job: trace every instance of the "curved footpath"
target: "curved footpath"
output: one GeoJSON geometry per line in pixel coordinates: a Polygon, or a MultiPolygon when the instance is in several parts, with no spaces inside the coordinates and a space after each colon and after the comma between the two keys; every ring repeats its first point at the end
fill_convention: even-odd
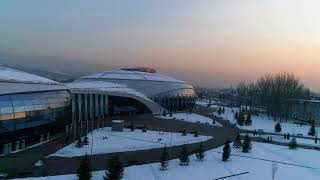
{"type": "MultiPolygon", "coordinates": [[[[223,127],[211,126],[203,124],[198,124],[175,120],[166,120],[155,118],[148,116],[141,116],[137,117],[123,118],[129,125],[132,119],[134,118],[134,125],[138,127],[146,126],[148,130],[152,130],[170,132],[177,132],[185,128],[188,132],[197,130],[200,135],[212,136],[213,138],[207,141],[202,142],[206,150],[216,148],[224,144],[225,140],[232,140],[238,132],[238,129],[226,121],[214,119],[223,125],[223,127]]],[[[44,164],[41,168],[37,169],[33,168],[33,175],[29,174],[25,176],[49,176],[69,174],[75,173],[81,159],[81,157],[66,158],[64,157],[52,157],[44,158],[53,153],[58,149],[61,149],[61,143],[57,143],[62,140],[58,140],[50,143],[52,145],[47,145],[43,147],[37,147],[36,150],[32,150],[25,152],[20,152],[27,156],[33,153],[41,152],[41,154],[44,164]]],[[[107,162],[114,154],[118,154],[124,166],[159,162],[159,160],[162,148],[153,149],[118,153],[106,154],[102,154],[90,156],[92,162],[93,170],[97,171],[107,169],[107,162]]],[[[175,159],[179,156],[182,146],[175,146],[168,149],[170,153],[170,159],[175,159]]],[[[208,109],[204,107],[199,107],[193,112],[195,113],[212,118],[208,109]]],[[[191,152],[198,148],[200,143],[186,145],[191,152]]],[[[17,156],[21,157],[18,152],[17,156]]],[[[0,164],[1,166],[1,159],[0,164]]]]}

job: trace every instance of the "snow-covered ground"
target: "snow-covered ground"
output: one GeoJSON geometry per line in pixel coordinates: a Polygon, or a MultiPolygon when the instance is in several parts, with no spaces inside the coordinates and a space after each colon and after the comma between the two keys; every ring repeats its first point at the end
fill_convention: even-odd
{"type": "MultiPolygon", "coordinates": [[[[252,125],[250,126],[241,126],[237,125],[238,128],[246,130],[256,130],[261,129],[265,131],[266,132],[270,132],[275,133],[274,128],[274,127],[276,123],[273,119],[263,114],[261,114],[258,116],[252,115],[252,125]]],[[[300,126],[300,124],[288,121],[286,122],[281,123],[282,128],[282,132],[278,133],[281,134],[285,133],[296,134],[303,134],[304,136],[308,136],[308,134],[310,127],[309,125],[304,125],[300,126]]],[[[227,120],[234,124],[236,122],[234,118],[234,114],[235,112],[239,112],[239,108],[234,108],[232,109],[228,107],[224,107],[225,109],[225,113],[221,114],[220,117],[221,117],[225,120],[227,120]]],[[[214,115],[219,116],[217,112],[215,112],[214,115]]],[[[317,128],[318,132],[320,129],[318,126],[317,128]]]]}
{"type": "MultiPolygon", "coordinates": [[[[178,179],[191,180],[195,179],[202,180],[215,179],[231,175],[247,172],[247,174],[228,178],[228,180],[272,180],[272,161],[276,161],[278,169],[275,176],[275,179],[282,180],[290,179],[291,180],[299,180],[303,179],[308,180],[315,180],[320,178],[320,166],[319,151],[299,149],[295,150],[290,150],[286,147],[260,143],[253,143],[252,153],[246,154],[237,149],[232,149],[232,154],[230,158],[227,162],[222,162],[221,157],[222,147],[208,151],[206,154],[205,160],[202,162],[197,161],[194,155],[191,158],[190,165],[187,167],[181,167],[178,160],[171,160],[169,163],[169,167],[168,171],[160,171],[159,168],[160,164],[158,163],[135,166],[125,168],[124,176],[123,180],[180,180],[178,179]]],[[[75,180],[77,175],[65,175],[63,176],[58,176],[35,178],[35,180],[67,180],[75,180]]],[[[98,171],[93,173],[93,179],[101,179],[104,175],[105,171],[98,171]]]]}
{"type": "Polygon", "coordinates": [[[222,126],[219,122],[215,121],[215,122],[213,125],[214,120],[208,117],[193,113],[189,114],[190,113],[174,113],[171,117],[168,113],[166,116],[157,116],[158,118],[165,119],[175,119],[177,120],[189,122],[196,123],[206,124],[216,126],[222,127],[222,126]]]}
{"type": "Polygon", "coordinates": [[[183,137],[181,133],[173,133],[157,131],[151,131],[143,132],[137,129],[132,132],[131,130],[125,128],[124,132],[119,132],[111,131],[110,127],[94,130],[92,134],[88,133],[89,144],[81,148],[76,148],[75,144],[71,144],[49,156],[70,157],[83,156],[87,154],[91,154],[91,146],[92,148],[92,154],[104,154],[118,152],[133,151],[165,147],[182,145],[185,144],[197,143],[199,142],[206,141],[213,137],[207,136],[200,136],[196,137],[192,134],[186,134],[188,135],[183,137]]]}

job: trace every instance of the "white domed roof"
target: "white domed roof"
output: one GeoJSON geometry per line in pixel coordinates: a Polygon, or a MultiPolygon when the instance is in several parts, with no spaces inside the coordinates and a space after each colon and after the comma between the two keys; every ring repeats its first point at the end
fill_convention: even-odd
{"type": "Polygon", "coordinates": [[[121,92],[129,94],[133,94],[140,97],[146,98],[145,95],[133,89],[127,87],[126,85],[100,81],[86,81],[82,82],[80,81],[76,81],[74,82],[65,84],[66,86],[72,90],[90,90],[106,92],[121,92]]]}
{"type": "Polygon", "coordinates": [[[128,80],[133,80],[152,81],[170,82],[179,83],[185,83],[184,81],[178,80],[174,78],[156,73],[152,73],[139,71],[119,70],[113,70],[111,71],[107,71],[95,74],[82,77],[81,79],[109,79],[128,80]]]}
{"type": "Polygon", "coordinates": [[[59,84],[59,83],[49,79],[35,75],[24,72],[17,70],[12,69],[3,67],[0,67],[0,82],[6,82],[25,83],[29,83],[48,84],[59,84]]]}

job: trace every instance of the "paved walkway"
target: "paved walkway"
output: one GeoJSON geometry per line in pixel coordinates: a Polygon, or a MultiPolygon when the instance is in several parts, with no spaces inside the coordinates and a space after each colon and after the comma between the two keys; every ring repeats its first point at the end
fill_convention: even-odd
{"type": "MultiPolygon", "coordinates": [[[[54,157],[44,158],[65,146],[64,138],[59,138],[54,141],[41,146],[2,158],[0,158],[0,171],[2,166],[6,166],[6,170],[12,175],[17,175],[18,172],[22,172],[21,176],[31,176],[28,172],[33,172],[32,176],[52,175],[58,175],[75,173],[81,159],[81,157],[68,158],[58,157],[54,157]],[[40,169],[33,168],[34,163],[41,159],[43,160],[45,165],[40,169]],[[11,163],[10,167],[5,164],[7,163],[11,163]],[[15,164],[19,164],[19,166],[12,166],[15,164]]],[[[213,136],[214,138],[202,143],[205,149],[207,150],[222,146],[226,140],[234,138],[238,131],[235,127],[231,125],[226,121],[217,120],[223,125],[223,127],[211,126],[174,120],[166,120],[150,117],[152,116],[138,116],[140,117],[121,117],[129,125],[133,118],[134,118],[134,125],[140,127],[146,126],[148,130],[153,130],[171,132],[177,132],[185,128],[188,132],[193,131],[197,131],[201,135],[213,136]]],[[[125,166],[128,166],[136,164],[141,164],[158,162],[162,149],[157,149],[146,150],[127,152],[117,153],[125,166]]],[[[102,154],[90,156],[94,170],[102,170],[106,169],[108,159],[109,159],[115,154],[102,154]]],[[[174,159],[178,157],[181,150],[182,146],[175,146],[177,147],[168,148],[172,159],[174,159]]],[[[209,111],[205,108],[200,107],[193,112],[212,118],[209,111]]],[[[193,151],[200,146],[198,143],[188,145],[189,151],[193,151]]]]}

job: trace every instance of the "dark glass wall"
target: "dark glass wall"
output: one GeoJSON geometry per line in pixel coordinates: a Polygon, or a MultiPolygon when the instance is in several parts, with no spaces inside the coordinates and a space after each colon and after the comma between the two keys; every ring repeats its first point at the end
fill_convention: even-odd
{"type": "Polygon", "coordinates": [[[53,91],[49,92],[32,93],[24,94],[20,94],[8,95],[0,96],[0,134],[15,131],[31,128],[48,124],[52,123],[65,124],[72,119],[68,116],[70,116],[70,94],[66,91],[53,91]]]}
{"type": "Polygon", "coordinates": [[[184,111],[192,109],[195,105],[197,96],[195,91],[193,90],[195,89],[175,89],[177,90],[168,91],[157,95],[153,97],[150,98],[164,107],[170,111],[184,111]]]}
{"type": "Polygon", "coordinates": [[[147,106],[140,102],[134,99],[125,97],[113,96],[109,96],[109,110],[108,110],[111,116],[116,115],[129,115],[130,113],[141,114],[151,114],[150,108],[149,110],[147,107],[147,106]]]}

